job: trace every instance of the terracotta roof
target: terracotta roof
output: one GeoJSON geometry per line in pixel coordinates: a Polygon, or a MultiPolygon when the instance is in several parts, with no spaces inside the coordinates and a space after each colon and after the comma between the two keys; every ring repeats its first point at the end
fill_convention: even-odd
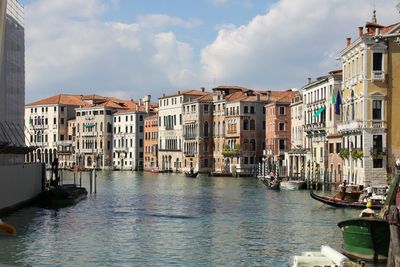
{"type": "Polygon", "coordinates": [[[106,101],[96,104],[93,104],[89,106],[92,107],[99,107],[114,108],[119,109],[128,108],[123,106],[122,106],[119,104],[118,104],[111,100],[107,99],[106,101]]]}
{"type": "Polygon", "coordinates": [[[88,95],[82,95],[82,99],[85,100],[105,100],[106,98],[107,97],[103,97],[95,94],[90,94],[88,95]]]}
{"type": "Polygon", "coordinates": [[[238,86],[237,86],[222,85],[218,86],[212,89],[215,90],[219,90],[223,89],[221,90],[228,89],[235,89],[243,91],[247,91],[251,89],[249,89],[244,87],[238,86]]]}
{"type": "Polygon", "coordinates": [[[211,93],[207,93],[206,95],[201,96],[194,99],[193,101],[206,102],[212,101],[213,99],[213,95],[215,94],[211,93]]]}
{"type": "Polygon", "coordinates": [[[137,110],[135,106],[135,108],[123,109],[116,112],[118,114],[129,113],[142,112],[146,112],[145,106],[143,104],[142,106],[138,106],[138,108],[137,110]]]}
{"type": "Polygon", "coordinates": [[[52,96],[47,98],[43,99],[27,104],[27,106],[44,105],[50,105],[57,104],[61,105],[82,106],[86,106],[90,105],[87,102],[83,101],[80,95],[59,94],[59,95],[52,96]]]}
{"type": "Polygon", "coordinates": [[[159,99],[180,95],[205,95],[209,93],[198,89],[190,89],[188,90],[178,91],[174,93],[168,95],[164,95],[161,97],[159,97],[159,99]]]}

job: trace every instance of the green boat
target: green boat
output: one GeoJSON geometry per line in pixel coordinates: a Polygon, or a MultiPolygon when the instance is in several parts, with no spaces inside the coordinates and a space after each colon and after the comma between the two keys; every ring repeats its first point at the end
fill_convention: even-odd
{"type": "Polygon", "coordinates": [[[372,218],[364,217],[366,218],[361,218],[346,220],[338,223],[343,235],[343,244],[342,249],[344,254],[349,257],[352,258],[375,262],[387,260],[390,240],[390,231],[388,222],[377,218],[372,218]]]}

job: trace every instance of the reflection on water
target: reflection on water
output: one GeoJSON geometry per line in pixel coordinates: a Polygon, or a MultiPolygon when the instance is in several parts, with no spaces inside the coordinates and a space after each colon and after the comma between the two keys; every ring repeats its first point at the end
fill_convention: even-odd
{"type": "Polygon", "coordinates": [[[33,207],[21,210],[4,219],[16,226],[18,233],[16,237],[0,235],[0,262],[18,265],[48,266],[81,265],[90,266],[119,265],[192,265],[216,265],[287,266],[290,256],[309,250],[319,250],[320,244],[328,244],[339,250],[341,243],[341,233],[335,223],[341,220],[357,216],[359,211],[323,207],[309,197],[306,191],[279,192],[268,191],[263,184],[252,178],[212,178],[200,176],[196,179],[185,178],[181,175],[121,172],[100,172],[98,178],[97,195],[89,197],[75,206],[55,211],[33,207]]]}

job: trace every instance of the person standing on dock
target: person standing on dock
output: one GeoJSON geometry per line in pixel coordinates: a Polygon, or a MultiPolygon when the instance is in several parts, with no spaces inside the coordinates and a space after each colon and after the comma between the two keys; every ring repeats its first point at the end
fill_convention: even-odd
{"type": "Polygon", "coordinates": [[[58,169],[59,165],[58,158],[55,158],[52,163],[51,165],[52,175],[53,177],[53,173],[55,178],[55,179],[50,182],[53,182],[52,186],[58,187],[59,185],[59,174],[58,169]]]}

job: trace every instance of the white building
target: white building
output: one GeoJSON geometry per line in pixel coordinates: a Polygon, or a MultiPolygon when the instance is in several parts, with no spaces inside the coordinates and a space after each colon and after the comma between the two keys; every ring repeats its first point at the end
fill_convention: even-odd
{"type": "Polygon", "coordinates": [[[340,91],[342,77],[341,75],[341,71],[332,71],[328,75],[320,77],[313,81],[309,78],[309,83],[303,87],[302,92],[303,96],[305,124],[304,125],[304,131],[306,140],[305,147],[309,152],[307,157],[306,176],[314,182],[319,183],[326,182],[328,171],[328,150],[327,127],[333,128],[339,119],[334,112],[334,106],[332,103],[332,93],[340,91]]]}
{"type": "Polygon", "coordinates": [[[141,100],[138,105],[133,109],[121,110],[117,112],[113,115],[113,164],[114,168],[122,170],[143,170],[144,166],[144,120],[150,111],[150,97],[149,95],[144,98],[144,104],[141,100]]]}
{"type": "Polygon", "coordinates": [[[179,91],[170,95],[164,95],[159,98],[159,150],[158,159],[160,166],[160,171],[182,171],[182,157],[183,159],[182,151],[183,145],[182,134],[182,108],[183,104],[191,99],[207,94],[203,89],[201,90],[193,90],[179,91]]]}
{"type": "MultiPolygon", "coordinates": [[[[59,94],[27,104],[25,107],[25,134],[27,143],[38,148],[35,151],[28,154],[26,160],[28,162],[42,162],[50,165],[57,156],[58,158],[57,151],[68,151],[72,145],[72,136],[69,136],[68,131],[68,121],[75,118],[75,109],[78,108],[87,106],[90,104],[83,100],[83,96],[75,95],[59,94]]],[[[63,157],[59,159],[61,167],[70,165],[70,159],[63,157]]]]}

